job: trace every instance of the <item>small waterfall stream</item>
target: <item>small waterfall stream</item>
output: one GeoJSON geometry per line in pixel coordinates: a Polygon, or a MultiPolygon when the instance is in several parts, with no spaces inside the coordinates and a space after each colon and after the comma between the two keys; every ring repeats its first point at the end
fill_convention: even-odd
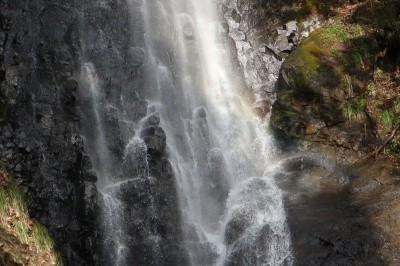
{"type": "Polygon", "coordinates": [[[103,247],[107,265],[131,265],[132,257],[138,254],[146,257],[146,263],[150,265],[167,265],[162,242],[163,236],[157,229],[162,222],[160,201],[161,196],[157,192],[157,182],[150,169],[149,153],[164,149],[162,141],[166,139],[166,153],[171,164],[176,187],[179,197],[180,218],[181,243],[188,255],[187,265],[292,265],[291,242],[283,202],[283,196],[274,179],[277,163],[274,159],[274,142],[268,131],[268,121],[259,119],[253,114],[246,87],[232,61],[234,51],[229,48],[226,30],[223,25],[218,0],[126,0],[132,19],[131,32],[144,32],[143,43],[136,41],[134,33],[130,53],[143,67],[142,76],[145,85],[141,96],[147,100],[147,112],[142,119],[134,119],[130,109],[133,91],[124,88],[118,96],[118,105],[107,98],[94,63],[83,63],[81,77],[83,94],[92,107],[92,116],[88,115],[85,133],[86,145],[93,162],[93,167],[99,179],[98,188],[103,196],[104,243],[103,247]],[[122,152],[116,151],[114,139],[118,134],[122,136],[122,152]],[[137,235],[144,236],[146,247],[139,247],[137,235]],[[142,24],[138,25],[135,18],[140,15],[142,24]],[[110,121],[118,121],[111,130],[110,121]],[[143,209],[146,215],[139,214],[143,209]]]}

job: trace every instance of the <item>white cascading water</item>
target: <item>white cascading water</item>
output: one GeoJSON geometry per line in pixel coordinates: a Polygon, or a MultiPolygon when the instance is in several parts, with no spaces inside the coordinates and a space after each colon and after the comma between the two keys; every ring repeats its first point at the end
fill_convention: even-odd
{"type": "MultiPolygon", "coordinates": [[[[192,1],[172,0],[168,8],[164,1],[146,1],[142,2],[145,15],[148,53],[153,59],[153,76],[156,77],[154,101],[159,103],[162,126],[166,132],[170,156],[181,195],[181,208],[190,234],[196,232],[198,241],[209,247],[210,257],[215,254],[215,259],[207,262],[217,265],[249,263],[247,265],[274,265],[291,264],[292,260],[289,231],[286,222],[282,193],[274,183],[273,161],[273,140],[268,132],[267,121],[262,121],[252,114],[251,109],[243,99],[245,92],[233,74],[229,53],[219,35],[224,34],[217,13],[217,4],[214,0],[192,1]],[[173,34],[175,39],[173,44],[178,54],[181,77],[180,84],[182,92],[173,87],[171,78],[173,74],[157,56],[156,46],[167,33],[173,34]],[[174,103],[167,95],[182,94],[184,102],[174,103]],[[172,15],[174,24],[169,26],[169,20],[172,15]]],[[[203,264],[197,245],[189,251],[193,265],[203,264]]],[[[187,236],[189,242],[194,240],[187,236]]]]}
{"type": "MultiPolygon", "coordinates": [[[[179,194],[185,245],[188,252],[191,265],[291,265],[293,261],[290,235],[286,220],[282,192],[275,184],[275,168],[273,139],[268,131],[268,122],[255,116],[247,99],[246,87],[238,76],[231,61],[232,53],[226,43],[227,33],[222,24],[222,19],[218,12],[218,0],[127,0],[132,16],[138,13],[137,6],[141,4],[144,26],[146,48],[134,48],[146,57],[145,72],[148,88],[143,95],[150,103],[146,119],[151,116],[159,116],[167,137],[167,153],[173,168],[179,194]]],[[[114,180],[113,166],[102,119],[97,108],[104,108],[98,92],[100,84],[94,67],[90,62],[82,66],[83,87],[88,88],[94,111],[96,124],[89,147],[103,147],[99,150],[89,150],[99,181],[99,188],[103,196],[107,248],[114,265],[127,265],[125,258],[129,249],[128,229],[131,225],[121,218],[128,209],[119,198],[119,190],[126,189],[139,177],[150,179],[146,145],[139,135],[142,123],[135,124],[136,133],[132,134],[126,148],[121,168],[129,172],[131,179],[114,180]]],[[[119,121],[133,123],[124,117],[125,110],[119,110],[119,121]]],[[[154,253],[160,252],[157,236],[154,236],[154,253]]],[[[121,94],[122,108],[129,105],[121,94]]]]}

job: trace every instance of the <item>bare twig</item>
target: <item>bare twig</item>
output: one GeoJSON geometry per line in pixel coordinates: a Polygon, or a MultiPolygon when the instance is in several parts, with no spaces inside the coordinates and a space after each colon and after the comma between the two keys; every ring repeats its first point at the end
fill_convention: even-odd
{"type": "Polygon", "coordinates": [[[372,157],[376,158],[381,150],[385,147],[390,140],[394,138],[396,134],[400,127],[400,124],[397,124],[393,129],[390,135],[382,145],[377,148],[374,152],[370,154],[367,158],[372,157]]]}

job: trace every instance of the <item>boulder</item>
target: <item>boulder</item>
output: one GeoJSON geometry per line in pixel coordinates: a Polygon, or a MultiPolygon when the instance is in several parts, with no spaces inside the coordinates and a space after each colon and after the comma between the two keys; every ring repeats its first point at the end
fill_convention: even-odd
{"type": "Polygon", "coordinates": [[[339,25],[331,25],[315,31],[288,56],[282,65],[278,82],[278,91],[277,100],[274,104],[272,110],[271,123],[274,128],[287,135],[296,138],[299,142],[306,140],[337,148],[356,150],[359,157],[358,152],[365,153],[371,150],[376,143],[373,132],[374,128],[366,113],[365,104],[365,84],[353,81],[352,76],[358,79],[361,74],[349,71],[339,60],[337,53],[344,53],[343,57],[347,56],[343,36],[347,36],[344,29],[339,25]]]}
{"type": "Polygon", "coordinates": [[[166,146],[166,135],[164,131],[161,127],[157,126],[150,126],[141,130],[140,135],[140,136],[145,142],[150,153],[163,154],[165,150],[166,146]]]}

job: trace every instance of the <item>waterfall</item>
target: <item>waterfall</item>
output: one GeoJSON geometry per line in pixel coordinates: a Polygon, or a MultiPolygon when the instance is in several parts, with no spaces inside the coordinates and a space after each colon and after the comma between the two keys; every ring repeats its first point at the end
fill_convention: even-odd
{"type": "Polygon", "coordinates": [[[172,168],[173,183],[178,194],[179,217],[179,240],[177,252],[187,253],[188,260],[184,264],[197,265],[292,265],[291,242],[285,214],[282,191],[275,185],[276,164],[273,139],[268,131],[268,121],[257,117],[252,110],[250,94],[240,72],[234,65],[234,52],[229,44],[228,34],[220,13],[218,0],[127,0],[127,6],[131,17],[130,26],[132,33],[128,53],[133,62],[131,69],[141,69],[139,75],[144,81],[135,87],[122,89],[117,96],[110,100],[93,63],[82,63],[82,89],[87,105],[92,107],[86,119],[85,142],[99,180],[99,190],[103,196],[104,241],[103,253],[109,265],[129,265],[135,260],[134,256],[144,256],[142,263],[152,265],[169,265],[163,242],[168,234],[158,229],[163,222],[163,198],[158,191],[160,181],[151,170],[151,165],[160,161],[165,152],[172,168]],[[146,111],[138,120],[132,110],[139,110],[137,97],[145,98],[146,111]]]}

